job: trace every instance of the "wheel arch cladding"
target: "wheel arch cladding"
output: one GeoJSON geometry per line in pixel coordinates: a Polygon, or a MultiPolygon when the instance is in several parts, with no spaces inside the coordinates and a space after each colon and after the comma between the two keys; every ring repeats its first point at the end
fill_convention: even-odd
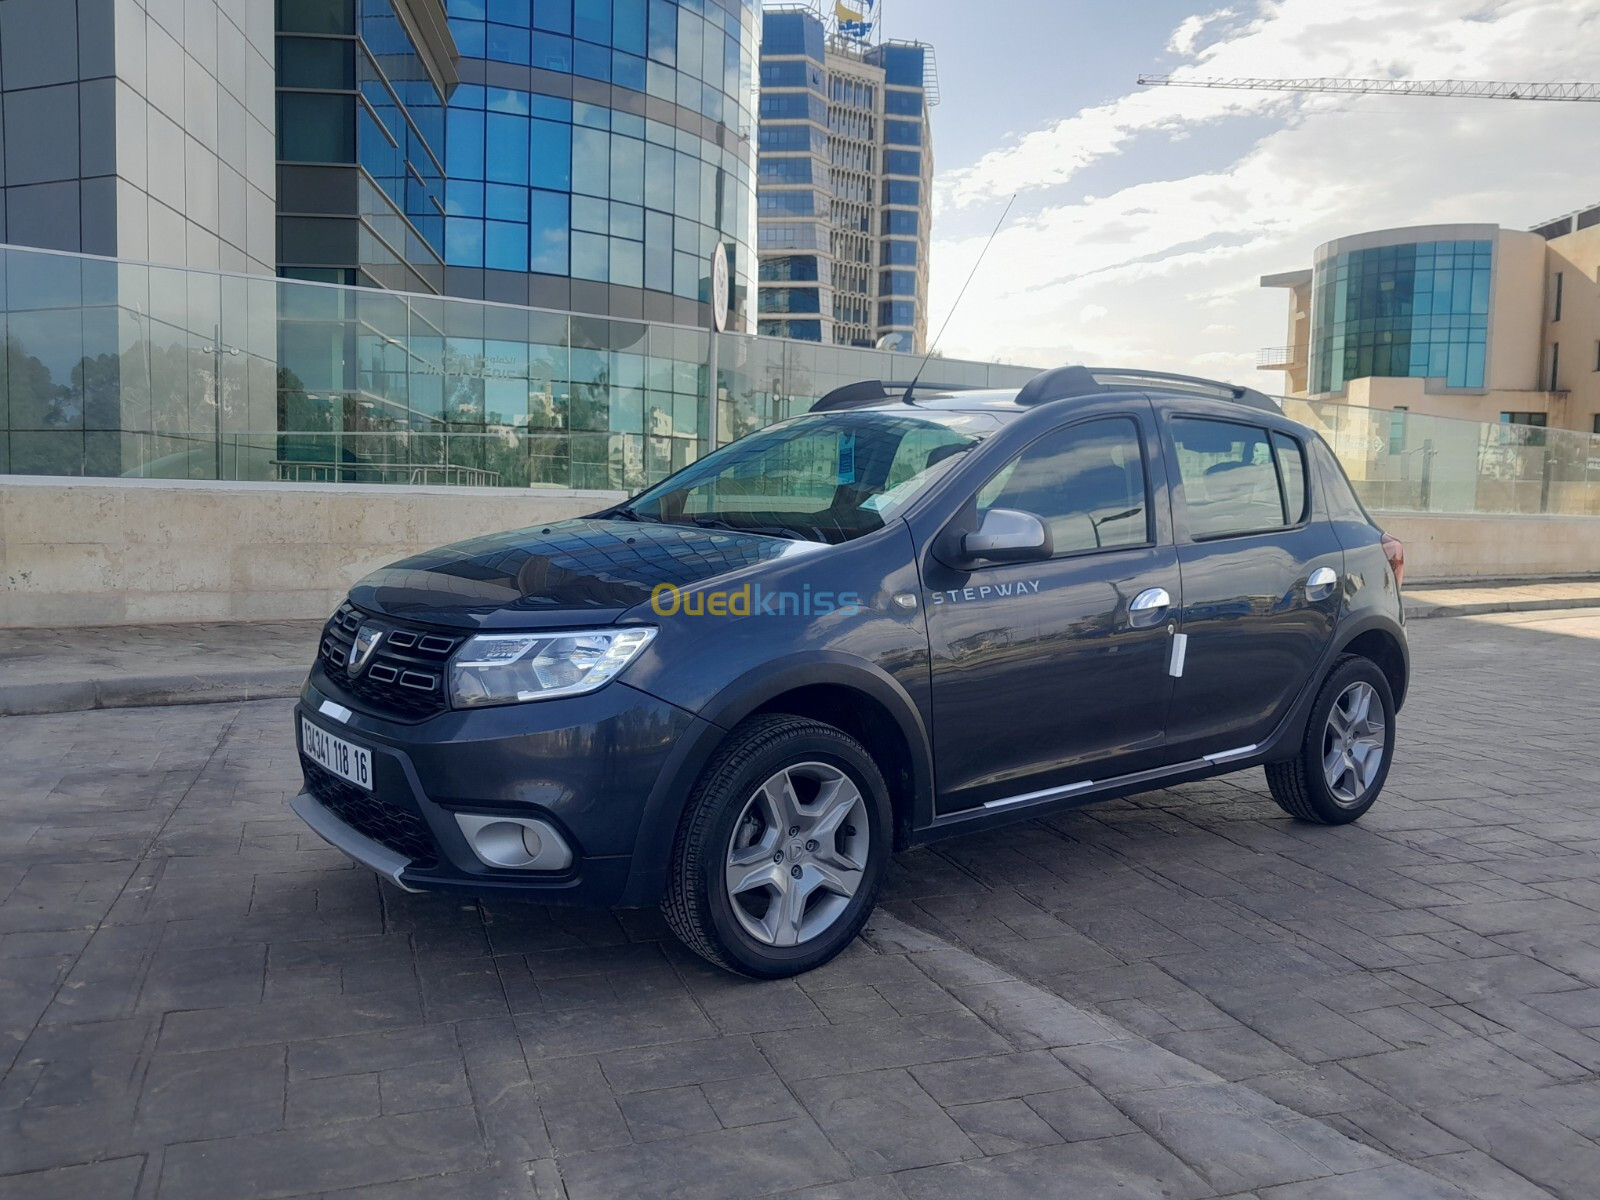
{"type": "Polygon", "coordinates": [[[1359,655],[1374,663],[1384,675],[1389,685],[1397,713],[1403,705],[1408,684],[1408,664],[1398,639],[1390,632],[1381,628],[1369,628],[1341,646],[1341,653],[1359,655]]]}
{"type": "Polygon", "coordinates": [[[893,848],[898,852],[909,847],[914,821],[918,783],[911,746],[900,724],[882,703],[866,693],[844,684],[828,683],[797,687],[766,700],[749,715],[785,714],[806,717],[840,729],[861,744],[877,764],[888,788],[894,822],[893,848]]]}

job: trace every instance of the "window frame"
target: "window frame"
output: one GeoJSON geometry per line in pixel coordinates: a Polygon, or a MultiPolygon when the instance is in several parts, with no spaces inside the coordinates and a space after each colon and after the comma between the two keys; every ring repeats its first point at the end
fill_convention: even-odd
{"type": "Polygon", "coordinates": [[[1041,566],[1045,564],[1129,551],[1150,550],[1158,545],[1160,533],[1155,510],[1155,481],[1152,470],[1151,445],[1145,425],[1135,411],[1122,411],[1082,416],[1047,429],[1010,455],[973,487],[958,512],[970,515],[972,528],[976,529],[982,524],[977,498],[1010,466],[1047,439],[1085,425],[1107,421],[1120,421],[1132,424],[1139,450],[1144,482],[1145,537],[1142,541],[1110,546],[1100,546],[1064,552],[1053,551],[1049,558],[1023,563],[984,562],[966,569],[976,572],[1002,567],[1041,566]]]}
{"type": "Polygon", "coordinates": [[[1205,544],[1232,539],[1276,535],[1303,530],[1315,519],[1315,489],[1311,459],[1304,437],[1295,431],[1278,427],[1275,423],[1253,421],[1243,417],[1219,416],[1210,413],[1176,410],[1165,413],[1165,444],[1171,456],[1171,479],[1182,498],[1181,504],[1174,500],[1172,504],[1175,520],[1181,507],[1181,537],[1193,544],[1205,544]],[[1286,523],[1265,528],[1218,533],[1196,534],[1190,520],[1187,481],[1184,475],[1174,423],[1184,420],[1235,426],[1261,434],[1269,449],[1282,513],[1286,523]],[[1279,436],[1289,439],[1300,449],[1304,478],[1305,502],[1300,520],[1291,523],[1287,521],[1288,512],[1287,485],[1275,440],[1279,436]]]}

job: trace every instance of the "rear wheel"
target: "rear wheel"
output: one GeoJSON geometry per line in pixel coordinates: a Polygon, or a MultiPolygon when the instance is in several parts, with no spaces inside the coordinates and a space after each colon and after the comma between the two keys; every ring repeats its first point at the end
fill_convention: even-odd
{"type": "Polygon", "coordinates": [[[663,911],[671,927],[687,946],[716,964],[751,977],[774,978],[803,973],[831,959],[855,937],[871,912],[891,848],[891,811],[883,778],[865,748],[839,729],[810,719],[771,714],[738,725],[698,781],[678,830],[663,911]]]}
{"type": "Polygon", "coordinates": [[[1359,818],[1375,803],[1387,778],[1394,744],[1395,710],[1391,691],[1384,673],[1368,659],[1349,654],[1338,661],[1316,696],[1299,755],[1295,759],[1266,765],[1265,772],[1270,791],[1280,807],[1299,820],[1324,824],[1346,824],[1359,818]]]}

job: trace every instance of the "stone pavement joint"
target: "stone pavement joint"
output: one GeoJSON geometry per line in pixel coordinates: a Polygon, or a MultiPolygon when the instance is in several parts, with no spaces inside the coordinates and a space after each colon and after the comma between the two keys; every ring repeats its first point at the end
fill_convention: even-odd
{"type": "MultiPolygon", "coordinates": [[[[13,630],[0,629],[0,717],[113,708],[250,701],[297,696],[317,648],[322,622],[296,621],[13,630]]],[[[1590,608],[1600,608],[1600,580],[1492,583],[1480,585],[1431,585],[1405,590],[1408,619],[1590,608]]]]}

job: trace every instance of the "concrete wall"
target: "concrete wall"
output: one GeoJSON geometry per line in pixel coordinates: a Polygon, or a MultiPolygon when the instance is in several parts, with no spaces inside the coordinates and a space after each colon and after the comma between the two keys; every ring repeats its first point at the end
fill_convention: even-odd
{"type": "MultiPolygon", "coordinates": [[[[0,628],[322,618],[333,610],[354,581],[378,567],[421,550],[470,537],[580,515],[618,501],[622,493],[495,489],[377,487],[126,480],[78,481],[0,475],[0,628]]],[[[1407,544],[1407,582],[1600,574],[1600,518],[1383,514],[1377,520],[1407,544]]]]}
{"type": "Polygon", "coordinates": [[[1378,513],[1374,520],[1406,545],[1406,583],[1600,575],[1600,518],[1534,515],[1505,516],[1378,513]]]}
{"type": "Polygon", "coordinates": [[[1600,225],[1592,226],[1550,242],[1548,294],[1554,296],[1556,273],[1562,275],[1562,319],[1548,321],[1545,335],[1547,356],[1550,346],[1560,345],[1559,385],[1568,394],[1557,407],[1553,407],[1551,424],[1588,432],[1600,433],[1600,225]]]}
{"type": "Polygon", "coordinates": [[[1490,314],[1487,387],[1492,391],[1539,391],[1545,315],[1545,277],[1546,241],[1535,233],[1502,230],[1498,233],[1490,314]]]}
{"type": "Polygon", "coordinates": [[[78,480],[0,476],[0,627],[69,626],[320,618],[333,611],[353,582],[377,567],[426,548],[487,533],[580,515],[617,502],[621,493],[527,490],[125,480],[78,480]]]}

